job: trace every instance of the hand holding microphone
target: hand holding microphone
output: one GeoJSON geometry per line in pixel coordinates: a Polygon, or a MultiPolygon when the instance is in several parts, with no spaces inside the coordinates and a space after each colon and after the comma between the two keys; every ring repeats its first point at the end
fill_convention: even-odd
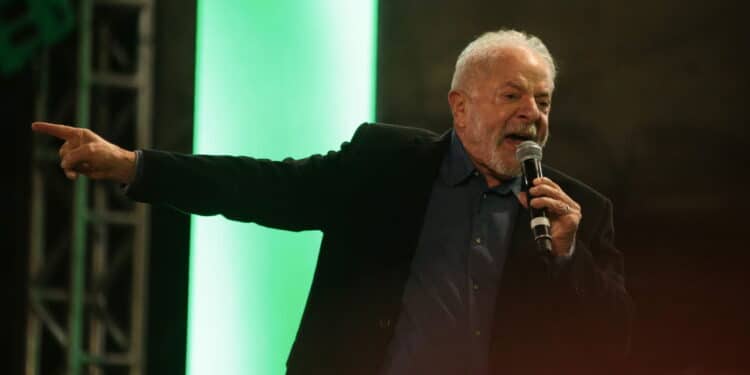
{"type": "Polygon", "coordinates": [[[582,217],[580,205],[567,195],[555,182],[543,176],[541,163],[542,155],[542,149],[538,144],[532,141],[523,141],[516,150],[516,156],[523,169],[523,189],[521,203],[530,210],[531,222],[531,229],[538,247],[542,251],[557,256],[564,256],[569,255],[573,245],[578,226],[582,217]],[[526,202],[530,194],[530,202],[526,202]]]}

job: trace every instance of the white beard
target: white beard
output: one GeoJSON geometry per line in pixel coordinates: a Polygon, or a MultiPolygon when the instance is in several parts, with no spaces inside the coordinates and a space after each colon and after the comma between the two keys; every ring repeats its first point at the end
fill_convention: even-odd
{"type": "MultiPolygon", "coordinates": [[[[499,148],[506,134],[517,133],[523,133],[527,135],[532,139],[536,140],[538,136],[536,127],[531,125],[523,125],[505,129],[505,130],[500,136],[491,143],[483,144],[483,148],[489,146],[490,150],[485,150],[484,154],[489,156],[485,167],[491,171],[497,177],[516,177],[522,175],[522,169],[521,165],[514,157],[510,163],[504,161],[499,148]]],[[[472,140],[477,140],[482,138],[481,126],[476,126],[467,129],[472,140]]],[[[542,148],[546,145],[549,135],[549,131],[543,139],[538,142],[542,148]]]]}
{"type": "Polygon", "coordinates": [[[491,151],[490,159],[487,166],[497,177],[516,177],[522,175],[522,168],[519,162],[515,160],[511,163],[505,163],[502,158],[499,152],[495,149],[491,151]]]}

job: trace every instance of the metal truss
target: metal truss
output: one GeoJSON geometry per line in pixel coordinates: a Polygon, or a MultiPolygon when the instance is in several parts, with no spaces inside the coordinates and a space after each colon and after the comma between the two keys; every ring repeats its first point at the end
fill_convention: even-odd
{"type": "MultiPolygon", "coordinates": [[[[134,203],[124,198],[120,187],[106,182],[92,182],[82,176],[73,183],[66,181],[58,167],[57,149],[60,144],[49,137],[35,136],[32,169],[28,313],[25,375],[51,374],[88,375],[119,374],[140,375],[145,373],[145,355],[149,210],[146,205],[134,203]]],[[[78,4],[77,41],[77,64],[65,88],[56,91],[55,83],[66,79],[52,75],[61,62],[55,59],[54,47],[44,51],[38,63],[37,118],[63,122],[72,120],[78,127],[90,128],[110,141],[128,148],[148,148],[151,144],[152,102],[153,29],[154,9],[153,0],[80,0],[78,4]],[[66,111],[74,112],[75,116],[65,117],[66,111]]]]}

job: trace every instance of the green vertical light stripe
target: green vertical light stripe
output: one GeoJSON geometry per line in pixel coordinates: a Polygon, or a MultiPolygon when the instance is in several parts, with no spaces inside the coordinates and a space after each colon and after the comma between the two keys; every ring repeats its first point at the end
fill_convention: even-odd
{"type": "MultiPolygon", "coordinates": [[[[230,0],[199,0],[196,48],[196,83],[194,149],[196,153],[249,155],[266,158],[302,157],[338,148],[341,142],[347,140],[360,122],[374,120],[375,95],[377,0],[286,0],[264,1],[230,0]]],[[[189,375],[218,374],[283,374],[286,360],[297,329],[313,272],[321,235],[317,232],[291,233],[272,230],[252,224],[231,222],[221,217],[192,217],[187,369],[189,375]]]]}

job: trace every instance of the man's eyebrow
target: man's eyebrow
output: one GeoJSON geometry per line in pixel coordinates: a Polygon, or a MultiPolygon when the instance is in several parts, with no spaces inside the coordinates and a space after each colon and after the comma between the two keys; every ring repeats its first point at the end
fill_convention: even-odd
{"type": "Polygon", "coordinates": [[[508,86],[515,89],[520,90],[525,90],[525,87],[521,84],[514,81],[508,81],[502,86],[508,86]]]}
{"type": "MultiPolygon", "coordinates": [[[[508,87],[521,91],[525,91],[527,90],[525,86],[515,81],[507,81],[506,83],[499,88],[501,89],[504,87],[508,87]]],[[[539,93],[534,95],[535,98],[551,98],[551,95],[552,96],[550,91],[543,91],[539,93]]]]}

